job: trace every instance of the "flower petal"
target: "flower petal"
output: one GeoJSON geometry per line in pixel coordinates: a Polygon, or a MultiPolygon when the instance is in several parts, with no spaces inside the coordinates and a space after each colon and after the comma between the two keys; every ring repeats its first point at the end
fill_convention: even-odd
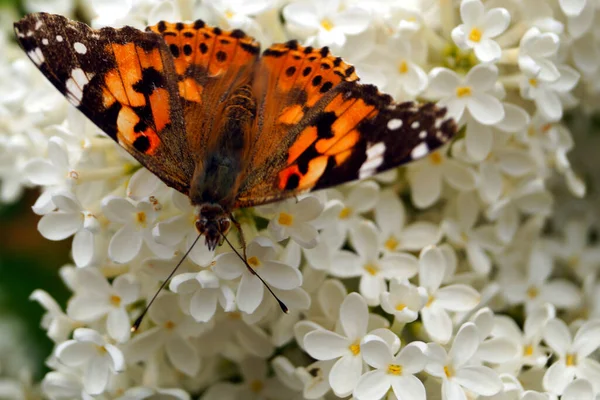
{"type": "Polygon", "coordinates": [[[390,381],[385,370],[374,370],[374,371],[370,371],[362,375],[358,381],[353,393],[354,398],[358,400],[362,400],[379,399],[383,398],[390,387],[390,381]]]}
{"type": "Polygon", "coordinates": [[[315,330],[306,334],[303,341],[306,352],[312,357],[318,360],[328,360],[337,358],[349,352],[349,347],[352,343],[350,340],[334,332],[322,330],[315,330]]]}

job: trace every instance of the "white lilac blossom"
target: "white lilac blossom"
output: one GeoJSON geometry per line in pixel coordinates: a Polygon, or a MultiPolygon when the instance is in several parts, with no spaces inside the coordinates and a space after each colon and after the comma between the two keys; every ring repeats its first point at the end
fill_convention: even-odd
{"type": "MultiPolygon", "coordinates": [[[[169,282],[164,280],[197,237],[195,209],[186,196],[170,188],[136,162],[59,95],[12,40],[12,23],[18,11],[5,7],[0,22],[0,201],[15,202],[27,188],[40,189],[32,211],[40,216],[38,231],[46,240],[72,240],[72,263],[60,269],[60,276],[72,294],[67,304],[59,304],[43,286],[30,295],[45,311],[40,325],[56,346],[46,363],[50,371],[37,383],[29,370],[0,380],[0,398],[100,399],[189,398],[308,399],[354,398],[360,400],[441,398],[445,400],[485,399],[595,399],[600,395],[600,316],[599,173],[597,127],[585,113],[600,112],[599,8],[593,0],[459,0],[455,1],[399,0],[197,0],[95,0],[87,2],[26,0],[22,5],[28,12],[45,11],[80,17],[95,27],[130,25],[140,29],[159,21],[202,20],[226,30],[241,29],[260,40],[263,48],[293,39],[306,46],[326,47],[353,66],[364,82],[374,84],[397,101],[434,101],[456,119],[460,132],[451,143],[408,166],[353,183],[233,213],[243,230],[249,263],[291,311],[284,315],[261,282],[226,244],[210,252],[201,239],[169,282]],[[162,283],[166,285],[135,334],[129,330],[162,283]]],[[[19,361],[0,339],[2,373],[9,375],[19,361]]],[[[237,251],[243,247],[235,225],[227,237],[237,251]]]]}

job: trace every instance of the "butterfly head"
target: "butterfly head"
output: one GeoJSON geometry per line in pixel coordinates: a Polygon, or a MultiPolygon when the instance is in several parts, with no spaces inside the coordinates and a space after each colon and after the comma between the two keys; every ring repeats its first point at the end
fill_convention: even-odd
{"type": "Polygon", "coordinates": [[[218,204],[210,204],[206,203],[198,206],[197,217],[195,224],[199,233],[205,236],[205,244],[212,252],[221,242],[222,235],[226,235],[231,226],[231,221],[227,212],[218,204]]]}

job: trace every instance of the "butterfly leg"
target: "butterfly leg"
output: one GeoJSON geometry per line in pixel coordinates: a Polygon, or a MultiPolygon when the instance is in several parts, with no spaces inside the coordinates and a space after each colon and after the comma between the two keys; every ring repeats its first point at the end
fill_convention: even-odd
{"type": "Polygon", "coordinates": [[[241,225],[238,221],[234,218],[233,213],[230,213],[229,217],[231,221],[237,229],[240,242],[242,246],[242,248],[244,260],[247,260],[246,247],[246,242],[241,225]]]}

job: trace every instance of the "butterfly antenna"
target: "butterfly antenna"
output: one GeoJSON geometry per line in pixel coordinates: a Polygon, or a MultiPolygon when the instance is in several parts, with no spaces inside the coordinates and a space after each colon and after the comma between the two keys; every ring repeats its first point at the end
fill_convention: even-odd
{"type": "Polygon", "coordinates": [[[289,311],[288,307],[284,304],[272,290],[269,286],[258,273],[254,270],[240,253],[235,248],[231,243],[226,236],[221,233],[221,235],[231,248],[237,255],[242,261],[250,272],[260,280],[270,293],[277,302],[283,312],[287,314],[289,311]]]}
{"type": "Polygon", "coordinates": [[[200,233],[195,239],[189,248],[177,264],[168,276],[163,282],[150,301],[146,306],[142,313],[135,321],[131,328],[131,332],[133,333],[137,331],[149,309],[159,294],[165,287],[169,281],[187,257],[201,236],[200,233]]]}

